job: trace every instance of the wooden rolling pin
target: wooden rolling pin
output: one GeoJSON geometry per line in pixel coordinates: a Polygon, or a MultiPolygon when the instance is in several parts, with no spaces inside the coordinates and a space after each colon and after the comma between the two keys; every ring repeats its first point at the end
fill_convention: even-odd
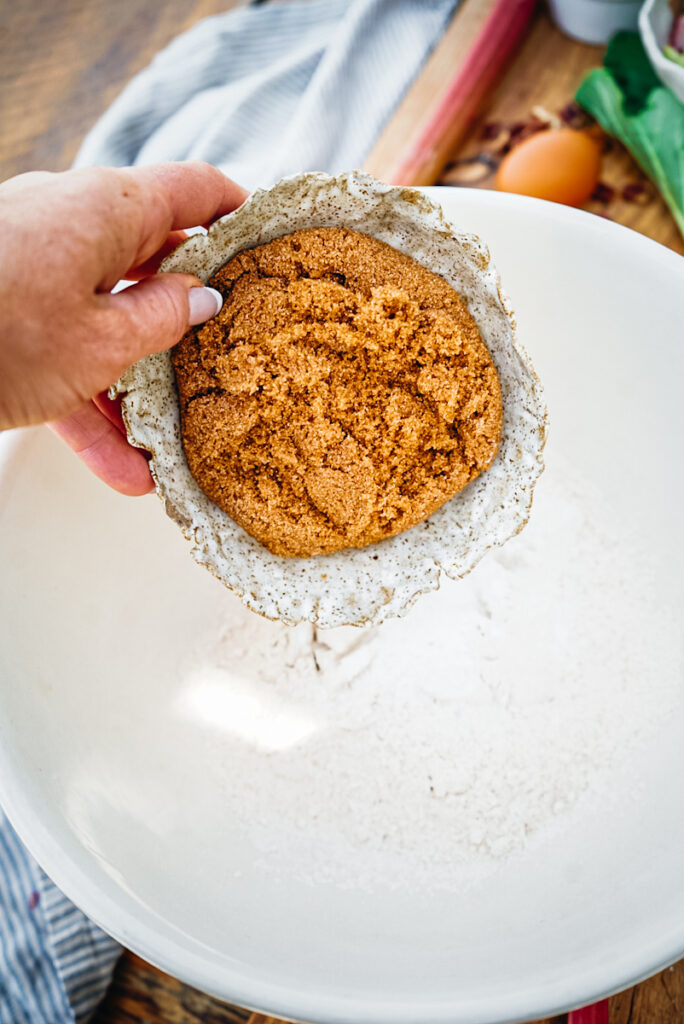
{"type": "Polygon", "coordinates": [[[364,164],[364,170],[391,184],[428,185],[436,182],[449,159],[477,116],[481,113],[523,36],[537,0],[463,0],[447,30],[391,119],[364,164]]]}

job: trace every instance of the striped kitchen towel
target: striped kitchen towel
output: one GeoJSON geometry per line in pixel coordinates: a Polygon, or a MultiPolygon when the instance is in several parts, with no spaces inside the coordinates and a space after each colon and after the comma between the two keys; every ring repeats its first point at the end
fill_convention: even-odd
{"type": "Polygon", "coordinates": [[[120,952],[118,945],[84,916],[52,883],[23,846],[4,815],[0,810],[0,1024],[62,1024],[87,1021],[109,983],[112,970],[120,952]]]}
{"type": "Polygon", "coordinates": [[[83,142],[76,164],[132,165],[168,160],[200,159],[213,163],[247,188],[271,184],[283,176],[305,170],[343,171],[360,166],[398,103],[443,32],[457,4],[457,0],[296,0],[247,7],[202,21],[169,45],[130,83],[83,142]]]}
{"type": "MultiPolygon", "coordinates": [[[[209,161],[249,188],[269,184],[286,174],[306,170],[336,171],[360,166],[402,96],[446,26],[459,0],[293,0],[284,4],[275,0],[206,19],[172,42],[126,88],[85,139],[76,164],[126,165],[195,158],[209,161]]],[[[71,1024],[87,1020],[104,992],[120,949],[61,894],[33,860],[0,811],[0,1024],[71,1024]]]]}

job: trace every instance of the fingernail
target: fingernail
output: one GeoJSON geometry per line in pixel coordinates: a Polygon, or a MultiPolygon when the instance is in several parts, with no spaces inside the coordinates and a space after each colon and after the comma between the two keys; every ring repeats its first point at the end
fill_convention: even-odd
{"type": "Polygon", "coordinates": [[[223,301],[220,292],[210,287],[195,287],[190,289],[188,296],[189,310],[189,326],[198,325],[215,316],[222,309],[223,301]]]}

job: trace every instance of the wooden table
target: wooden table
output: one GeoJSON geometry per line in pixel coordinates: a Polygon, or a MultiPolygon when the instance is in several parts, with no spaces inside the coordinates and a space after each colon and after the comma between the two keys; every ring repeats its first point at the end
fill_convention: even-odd
{"type": "MultiPolygon", "coordinates": [[[[0,11],[0,123],[3,127],[0,148],[0,179],[31,169],[59,170],[68,167],[85,132],[114,98],[128,79],[174,36],[201,18],[233,7],[236,0],[165,0],[162,5],[143,0],[28,0],[12,5],[6,0],[0,11]]],[[[576,44],[559,34],[541,11],[486,114],[486,121],[510,124],[528,118],[535,105],[554,113],[568,103],[584,71],[601,62],[602,49],[576,44]]],[[[94,1024],[276,1024],[273,1018],[222,1004],[161,973],[129,952],[119,962],[109,993],[96,1016],[94,1024]]],[[[639,176],[629,157],[617,147],[606,156],[603,178],[619,192],[610,203],[589,203],[589,208],[645,233],[683,254],[683,242],[662,200],[655,196],[642,206],[619,198],[621,186],[639,176]]],[[[610,1000],[610,1024],[682,1024],[684,1020],[684,966],[684,961],[610,1000]]],[[[457,156],[476,154],[486,147],[477,125],[457,156]]]]}

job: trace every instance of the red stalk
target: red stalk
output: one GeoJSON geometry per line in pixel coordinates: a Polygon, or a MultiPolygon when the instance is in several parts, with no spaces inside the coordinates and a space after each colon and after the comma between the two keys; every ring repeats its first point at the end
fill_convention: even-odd
{"type": "Polygon", "coordinates": [[[609,1005],[608,1000],[603,1000],[599,1002],[583,1008],[572,1011],[568,1014],[567,1024],[609,1024],[609,1005]]]}
{"type": "Polygon", "coordinates": [[[492,10],[467,57],[455,75],[429,121],[411,144],[410,148],[392,175],[392,183],[408,185],[431,184],[435,179],[435,169],[441,171],[440,161],[465,133],[480,110],[482,102],[489,91],[497,82],[508,58],[515,49],[533,11],[536,0],[498,0],[492,10]]]}

